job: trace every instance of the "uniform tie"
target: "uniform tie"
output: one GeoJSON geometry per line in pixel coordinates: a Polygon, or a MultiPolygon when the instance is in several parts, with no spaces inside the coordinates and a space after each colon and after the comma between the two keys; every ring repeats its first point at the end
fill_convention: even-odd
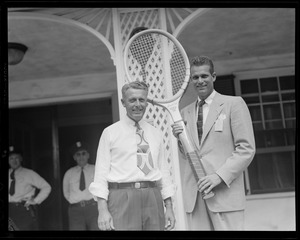
{"type": "Polygon", "coordinates": [[[10,175],[11,181],[12,179],[9,191],[9,193],[11,196],[14,195],[15,191],[15,170],[13,170],[10,175]]]}
{"type": "Polygon", "coordinates": [[[205,104],[205,100],[201,100],[198,105],[198,114],[197,125],[198,133],[199,145],[201,145],[201,141],[203,130],[203,105],[205,104]]]}
{"type": "Polygon", "coordinates": [[[83,168],[82,166],[81,168],[80,183],[79,188],[82,192],[85,188],[85,178],[83,168]]]}
{"type": "Polygon", "coordinates": [[[153,161],[149,146],[148,142],[145,140],[144,136],[144,132],[138,123],[136,121],[135,125],[137,129],[136,130],[137,150],[137,165],[140,170],[146,175],[151,171],[154,167],[153,161]]]}

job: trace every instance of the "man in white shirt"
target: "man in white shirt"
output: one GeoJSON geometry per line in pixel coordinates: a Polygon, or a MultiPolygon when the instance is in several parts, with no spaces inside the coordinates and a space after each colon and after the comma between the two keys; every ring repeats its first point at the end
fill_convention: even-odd
{"type": "Polygon", "coordinates": [[[122,91],[122,103],[126,110],[127,114],[125,118],[111,125],[104,130],[100,139],[97,154],[94,180],[88,188],[98,201],[98,208],[99,214],[98,221],[98,225],[101,230],[170,230],[174,228],[175,222],[171,197],[175,194],[175,189],[171,179],[163,144],[163,137],[160,131],[153,126],[142,119],[147,106],[147,100],[148,88],[146,84],[142,82],[132,82],[123,86],[122,91]],[[164,210],[163,202],[166,205],[164,210]]]}
{"type": "Polygon", "coordinates": [[[9,146],[9,162],[10,168],[8,174],[9,191],[8,195],[9,203],[9,217],[16,226],[16,230],[38,230],[38,226],[36,212],[36,205],[40,204],[47,198],[51,191],[51,186],[37,173],[30,169],[23,167],[22,164],[23,159],[21,151],[13,146],[9,146]],[[35,189],[39,189],[39,193],[36,195],[35,189]]]}
{"type": "Polygon", "coordinates": [[[98,215],[97,206],[97,202],[93,198],[92,194],[88,191],[88,187],[93,180],[94,177],[95,167],[93,164],[89,164],[88,161],[90,157],[88,145],[83,142],[79,141],[71,146],[70,152],[77,165],[67,170],[64,176],[63,181],[63,193],[65,198],[70,204],[68,209],[69,221],[69,230],[99,230],[97,222],[98,215]]]}

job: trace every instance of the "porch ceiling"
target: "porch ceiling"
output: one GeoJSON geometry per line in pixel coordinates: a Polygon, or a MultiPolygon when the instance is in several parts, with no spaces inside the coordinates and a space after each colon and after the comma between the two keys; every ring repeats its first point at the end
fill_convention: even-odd
{"type": "MultiPolygon", "coordinates": [[[[210,56],[222,66],[222,62],[247,58],[261,58],[265,56],[295,54],[295,9],[285,8],[214,8],[192,21],[189,26],[182,31],[178,38],[189,56],[200,55],[210,56]]],[[[74,76],[115,72],[115,67],[106,46],[96,37],[77,27],[40,19],[9,19],[8,24],[8,41],[13,42],[20,42],[28,46],[28,50],[22,62],[14,66],[8,66],[9,81],[18,81],[35,80],[46,81],[53,78],[61,78],[74,76]]]]}

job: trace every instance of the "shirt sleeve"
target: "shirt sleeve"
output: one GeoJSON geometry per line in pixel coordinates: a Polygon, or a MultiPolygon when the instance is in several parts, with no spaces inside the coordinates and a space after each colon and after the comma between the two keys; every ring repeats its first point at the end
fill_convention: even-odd
{"type": "Polygon", "coordinates": [[[42,203],[48,196],[50,194],[51,190],[51,186],[47,183],[45,179],[43,179],[40,175],[33,171],[31,171],[31,175],[32,185],[40,190],[39,194],[35,197],[34,201],[38,204],[42,203]]]}
{"type": "MultiPolygon", "coordinates": [[[[175,192],[175,186],[172,180],[170,169],[169,165],[167,160],[168,160],[163,142],[162,140],[160,145],[159,160],[159,167],[161,171],[162,177],[160,183],[162,198],[164,199],[174,196],[175,192]]],[[[162,135],[159,139],[163,139],[162,135]]]]}
{"type": "Polygon", "coordinates": [[[95,200],[97,200],[97,196],[98,197],[102,198],[106,200],[108,199],[109,190],[108,189],[107,176],[109,172],[110,168],[111,159],[110,148],[110,141],[109,132],[106,128],[103,132],[98,145],[95,167],[94,181],[90,184],[89,189],[95,200]]]}
{"type": "Polygon", "coordinates": [[[68,170],[67,170],[64,176],[63,181],[63,193],[65,198],[69,203],[70,201],[70,181],[71,173],[71,169],[70,169],[68,170]]]}

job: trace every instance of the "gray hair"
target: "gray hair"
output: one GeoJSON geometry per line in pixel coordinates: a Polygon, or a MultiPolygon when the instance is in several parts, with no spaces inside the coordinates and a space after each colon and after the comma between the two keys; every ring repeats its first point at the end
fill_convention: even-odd
{"type": "Polygon", "coordinates": [[[145,82],[135,81],[134,82],[126,83],[122,88],[122,97],[125,98],[125,94],[127,90],[131,88],[134,89],[138,89],[145,90],[147,93],[148,95],[148,87],[146,83],[145,82]]]}

